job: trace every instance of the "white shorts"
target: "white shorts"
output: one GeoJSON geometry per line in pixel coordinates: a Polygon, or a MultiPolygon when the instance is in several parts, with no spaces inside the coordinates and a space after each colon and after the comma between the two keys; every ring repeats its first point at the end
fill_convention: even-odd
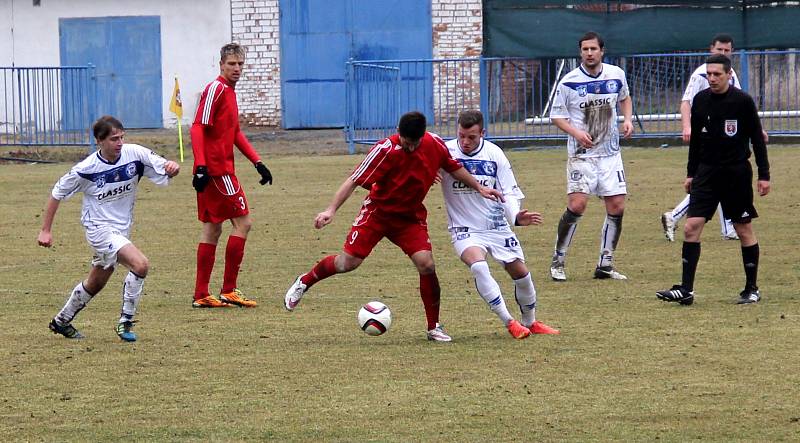
{"type": "Polygon", "coordinates": [[[464,228],[456,228],[451,230],[452,243],[458,256],[461,257],[462,253],[468,248],[473,246],[478,247],[487,252],[497,261],[504,264],[519,260],[524,261],[524,255],[520,244],[514,232],[510,230],[506,231],[489,230],[475,231],[464,228]]]}
{"type": "Polygon", "coordinates": [[[604,157],[578,158],[568,158],[566,171],[567,175],[567,194],[576,193],[592,194],[602,197],[627,194],[625,176],[621,155],[615,155],[604,157]]]}
{"type": "Polygon", "coordinates": [[[127,237],[129,233],[120,231],[111,227],[99,227],[95,228],[86,228],[86,238],[89,244],[94,250],[94,256],[92,262],[92,266],[101,266],[105,269],[116,266],[117,260],[117,255],[119,250],[131,242],[127,237]]]}

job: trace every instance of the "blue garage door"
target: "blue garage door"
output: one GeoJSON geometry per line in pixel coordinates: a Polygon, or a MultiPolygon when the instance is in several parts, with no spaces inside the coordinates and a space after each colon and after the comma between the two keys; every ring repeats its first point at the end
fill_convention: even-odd
{"type": "Polygon", "coordinates": [[[97,115],[109,114],[118,117],[128,128],[159,128],[163,126],[162,115],[162,90],[160,30],[160,17],[154,16],[126,17],[63,18],[59,20],[61,66],[68,66],[92,64],[96,66],[97,82],[97,115]]]}
{"type": "MultiPolygon", "coordinates": [[[[421,59],[432,59],[432,29],[430,0],[280,0],[281,67],[283,123],[284,128],[309,128],[342,127],[345,123],[345,90],[346,62],[350,60],[421,59]]],[[[401,82],[414,81],[433,82],[429,72],[424,78],[401,78],[401,82]]],[[[408,107],[425,111],[433,104],[415,102],[408,107]]]]}

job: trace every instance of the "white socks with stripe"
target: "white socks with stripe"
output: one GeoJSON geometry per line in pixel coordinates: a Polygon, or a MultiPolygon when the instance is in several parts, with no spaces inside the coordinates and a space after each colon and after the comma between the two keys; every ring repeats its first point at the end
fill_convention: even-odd
{"type": "Polygon", "coordinates": [[[134,316],[143,290],[144,278],[137,275],[129,270],[123,284],[123,300],[121,314],[119,321],[119,323],[132,321],[134,316]]]}
{"type": "Polygon", "coordinates": [[[470,266],[470,270],[473,275],[478,292],[482,299],[487,303],[489,307],[503,322],[506,326],[513,318],[508,311],[499,286],[491,275],[487,261],[478,261],[470,266]]]}
{"type": "Polygon", "coordinates": [[[535,313],[537,297],[534,283],[531,277],[530,272],[527,275],[519,279],[514,280],[515,290],[515,297],[521,311],[521,323],[527,327],[530,327],[535,320],[535,313]]]}

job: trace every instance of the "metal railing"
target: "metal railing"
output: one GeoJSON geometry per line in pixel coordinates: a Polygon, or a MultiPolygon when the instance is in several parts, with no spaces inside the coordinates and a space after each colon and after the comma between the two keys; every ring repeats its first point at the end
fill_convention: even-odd
{"type": "Polygon", "coordinates": [[[86,146],[93,147],[94,140],[90,133],[90,127],[95,117],[97,94],[94,66],[42,67],[0,67],[0,145],[39,146],[86,146]]]}
{"type": "MultiPolygon", "coordinates": [[[[393,133],[399,115],[410,110],[419,110],[427,115],[430,130],[446,138],[455,137],[457,112],[466,109],[481,109],[486,120],[487,137],[496,140],[533,140],[562,139],[566,136],[549,122],[548,115],[556,85],[562,76],[579,65],[579,59],[460,58],[436,60],[382,60],[349,62],[347,82],[348,98],[355,94],[373,94],[371,106],[363,95],[358,99],[359,107],[348,106],[345,133],[351,152],[355,151],[355,144],[370,144],[393,133]],[[392,82],[375,80],[372,76],[375,66],[397,69],[398,78],[392,82]],[[381,121],[367,130],[356,123],[364,121],[381,121]],[[392,100],[390,107],[381,100],[392,100]]],[[[684,90],[693,70],[705,61],[708,53],[680,53],[676,54],[648,54],[609,58],[605,62],[621,66],[625,70],[634,103],[635,137],[678,137],[681,132],[679,108],[684,90]]],[[[753,96],[759,109],[765,131],[775,135],[800,135],[800,50],[785,51],[739,51],[732,55],[733,64],[743,88],[753,96]]]]}

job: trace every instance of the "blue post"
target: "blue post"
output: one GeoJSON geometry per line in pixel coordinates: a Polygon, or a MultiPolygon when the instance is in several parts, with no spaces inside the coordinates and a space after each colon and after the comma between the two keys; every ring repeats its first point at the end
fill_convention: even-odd
{"type": "Polygon", "coordinates": [[[480,110],[484,116],[485,126],[485,137],[490,138],[491,120],[489,113],[489,91],[487,61],[483,56],[480,55],[479,62],[480,99],[480,110]]]}
{"type": "Polygon", "coordinates": [[[354,74],[353,59],[351,58],[346,64],[345,98],[346,112],[346,119],[344,131],[348,147],[348,154],[355,154],[354,131],[354,123],[353,96],[353,88],[354,74]]]}
{"type": "Polygon", "coordinates": [[[742,90],[749,93],[749,70],[748,53],[745,49],[740,51],[741,69],[739,75],[739,79],[742,90]]]}
{"type": "Polygon", "coordinates": [[[96,150],[95,140],[93,135],[91,126],[93,125],[97,118],[97,78],[95,72],[95,66],[89,62],[88,67],[88,77],[89,81],[88,96],[89,101],[88,105],[89,129],[88,127],[89,137],[89,152],[95,152],[96,150]]]}

